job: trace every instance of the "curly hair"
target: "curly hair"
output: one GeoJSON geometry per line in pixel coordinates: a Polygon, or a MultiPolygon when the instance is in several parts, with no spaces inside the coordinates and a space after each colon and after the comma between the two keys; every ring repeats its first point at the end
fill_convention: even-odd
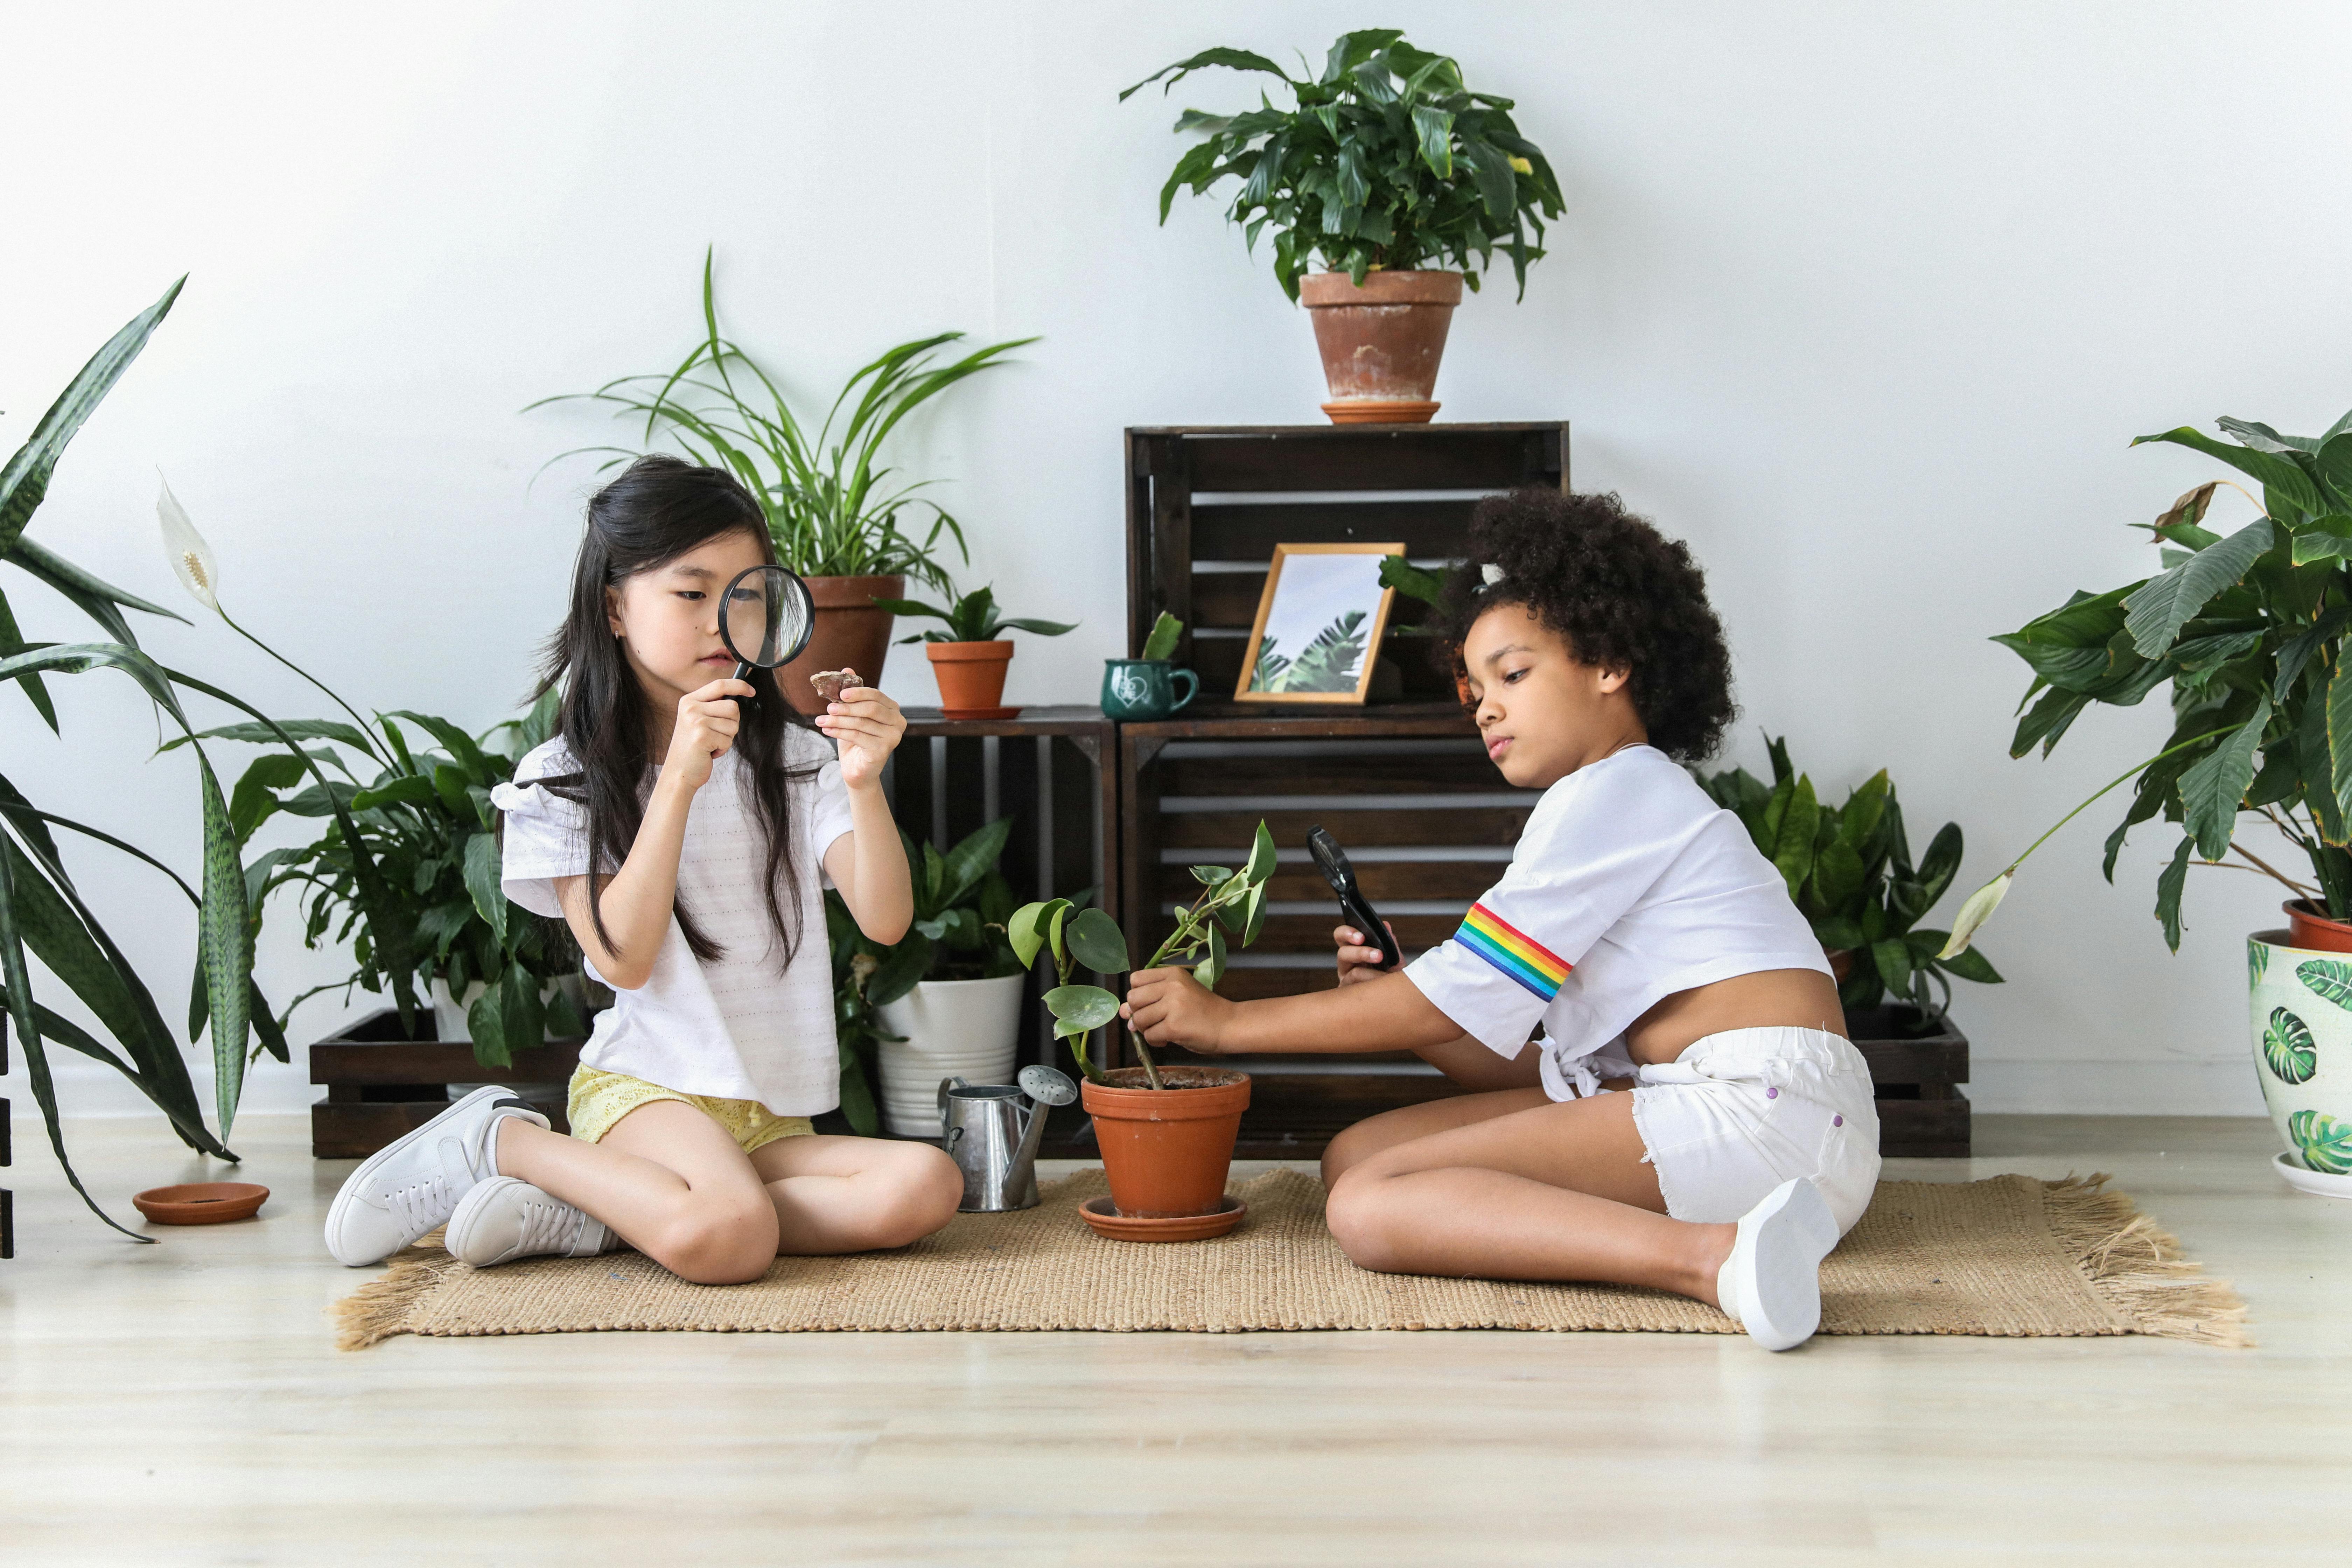
{"type": "Polygon", "coordinates": [[[1481,502],[1472,516],[1468,560],[1450,576],[1433,619],[1442,659],[1458,673],[1463,669],[1461,647],[1478,616],[1499,604],[1519,604],[1566,641],[1580,662],[1630,669],[1627,689],[1653,745],[1679,761],[1695,763],[1713,754],[1736,711],[1730,688],[1730,658],[1722,627],[1706,595],[1704,574],[1685,544],[1662,536],[1651,523],[1627,512],[1616,494],[1578,495],[1529,487],[1481,502]],[[1501,574],[1491,584],[1486,580],[1489,565],[1501,574]]]}

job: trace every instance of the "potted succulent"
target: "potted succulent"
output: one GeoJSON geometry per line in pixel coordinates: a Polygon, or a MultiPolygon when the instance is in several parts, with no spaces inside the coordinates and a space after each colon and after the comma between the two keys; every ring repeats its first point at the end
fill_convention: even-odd
{"type": "Polygon", "coordinates": [[[1000,636],[1004,630],[1020,630],[1045,637],[1066,636],[1076,625],[1003,616],[999,611],[989,585],[952,599],[949,609],[901,598],[876,598],[876,606],[897,616],[936,619],[946,623],[944,630],[921,632],[898,640],[902,643],[922,642],[938,680],[944,716],[950,720],[999,720],[1017,717],[1021,709],[1002,707],[1003,693],[1014,645],[1000,636]]]}
{"type": "Polygon", "coordinates": [[[1333,422],[1423,423],[1438,410],[1433,394],[1453,310],[1498,250],[1509,258],[1523,298],[1527,264],[1542,257],[1543,220],[1563,212],[1558,183],[1541,151],[1517,132],[1509,100],[1467,90],[1455,61],[1415,48],[1394,28],[1352,31],[1333,43],[1319,78],[1295,79],[1267,58],[1242,49],[1214,47],[1167,67],[1121,93],[1121,100],[1156,80],[1167,90],[1193,70],[1217,67],[1276,76],[1295,100],[1226,116],[1186,110],[1174,130],[1204,137],[1177,164],[1160,195],[1162,225],[1180,187],[1199,195],[1227,177],[1241,181],[1227,213],[1252,249],[1262,229],[1271,231],[1276,277],[1287,296],[1309,308],[1332,399],[1322,406],[1333,422]]]}
{"type": "MultiPolygon", "coordinates": [[[[908,935],[891,947],[876,944],[839,918],[829,918],[835,965],[838,1026],[844,1012],[879,1071],[880,1121],[900,1136],[936,1136],[939,1130],[937,1086],[950,1075],[989,1084],[1011,1083],[1018,1045],[1022,999],[1027,971],[1006,937],[1015,895],[996,868],[1013,823],[1005,817],[985,826],[943,854],[902,834],[913,876],[915,921],[908,935]]],[[[864,1070],[845,1045],[844,1105],[858,1131],[876,1130],[859,1123],[847,1075],[864,1070]]]]}
{"type": "MultiPolygon", "coordinates": [[[[809,647],[778,672],[789,701],[808,713],[822,708],[808,680],[816,671],[850,667],[878,686],[891,631],[891,614],[877,603],[903,596],[909,576],[945,593],[949,585],[940,555],[949,541],[968,560],[961,525],[938,504],[915,494],[931,482],[899,483],[879,460],[883,442],[912,410],[1036,338],[990,344],[944,364],[933,364],[934,354],[964,335],[951,331],[898,344],[852,375],[812,436],[771,376],[717,328],[711,254],[707,251],[702,290],[703,340],[674,372],[619,378],[591,393],[542,399],[528,407],[574,400],[606,404],[618,417],[643,422],[645,440],[665,432],[694,461],[730,469],[760,499],[781,562],[808,583],[817,620],[809,647]]],[[[638,449],[602,446],[573,449],[614,454],[599,471],[641,455],[638,449]]]]}
{"type": "Polygon", "coordinates": [[[2212,480],[2186,492],[2147,525],[2161,555],[2157,574],[2100,594],[2082,593],[1997,641],[2020,655],[2032,672],[2011,755],[2053,749],[2088,705],[2130,706],[2168,684],[2174,725],[2164,747],[2072,810],[1964,904],[1945,953],[1963,952],[2032,852],[2095,800],[2129,782],[2132,802],[2106,840],[2104,870],[2109,879],[2130,828],[2158,817],[2179,826],[2179,838],[2158,879],[2155,914],[2168,947],[2179,947],[2182,898],[2191,866],[2231,866],[2273,879],[2287,895],[2288,930],[2254,932],[2248,942],[2255,1072],[2287,1152],[2278,1159],[2291,1180],[2336,1181],[2352,1187],[2352,672],[2342,655],[2352,605],[2352,413],[2315,437],[2287,437],[2261,423],[2221,418],[2228,443],[2186,426],[2135,439],[2184,446],[2224,462],[2260,485],[2259,498],[2232,479],[2212,480]],[[2250,821],[2305,862],[2308,880],[2281,868],[2239,837],[2250,821]],[[2211,525],[2223,485],[2238,491],[2258,514],[2225,532],[2211,525]]]}
{"type": "MultiPolygon", "coordinates": [[[[1044,952],[1051,958],[1058,984],[1043,999],[1056,1020],[1055,1037],[1068,1040],[1085,1079],[1080,1089],[1085,1109],[1093,1118],[1116,1211],[1124,1217],[1152,1219],[1208,1215],[1218,1210],[1250,1084],[1247,1073],[1218,1068],[1160,1067],[1140,1037],[1129,1036],[1139,1067],[1105,1070],[1094,1060],[1088,1046],[1095,1030],[1107,1027],[1118,1015],[1118,997],[1108,990],[1076,981],[1080,967],[1108,975],[1129,972],[1129,948],[1125,935],[1109,914],[1060,899],[1027,904],[1015,911],[1007,928],[1013,950],[1025,966],[1044,952]]],[[[1225,969],[1229,944],[1248,946],[1263,927],[1267,881],[1277,862],[1272,836],[1262,821],[1244,868],[1191,867],[1202,889],[1145,967],[1193,961],[1193,977],[1213,989],[1225,969]]]]}

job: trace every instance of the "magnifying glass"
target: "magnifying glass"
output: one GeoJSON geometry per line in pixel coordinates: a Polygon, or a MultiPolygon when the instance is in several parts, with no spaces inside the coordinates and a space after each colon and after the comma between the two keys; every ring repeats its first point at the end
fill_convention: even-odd
{"type": "Polygon", "coordinates": [[[778,565],[762,565],[740,573],[730,582],[724,593],[719,628],[723,643],[739,662],[733,679],[745,679],[753,668],[774,669],[789,663],[805,651],[814,632],[814,608],[810,590],[796,574],[778,565]]]}
{"type": "Polygon", "coordinates": [[[1393,935],[1361,890],[1349,858],[1328,832],[1318,825],[1310,829],[1307,844],[1312,857],[1339,900],[1343,917],[1364,936],[1367,943],[1377,947],[1381,954],[1381,970],[1394,970],[1402,960],[1393,935]]]}

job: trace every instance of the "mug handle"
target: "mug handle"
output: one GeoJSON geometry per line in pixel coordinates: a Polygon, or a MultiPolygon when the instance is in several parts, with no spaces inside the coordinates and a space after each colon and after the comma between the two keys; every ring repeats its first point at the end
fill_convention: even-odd
{"type": "Polygon", "coordinates": [[[1200,685],[1198,676],[1188,668],[1176,668],[1170,672],[1171,682],[1180,679],[1191,683],[1191,689],[1170,709],[1171,713],[1184,708],[1197,696],[1200,685]]]}

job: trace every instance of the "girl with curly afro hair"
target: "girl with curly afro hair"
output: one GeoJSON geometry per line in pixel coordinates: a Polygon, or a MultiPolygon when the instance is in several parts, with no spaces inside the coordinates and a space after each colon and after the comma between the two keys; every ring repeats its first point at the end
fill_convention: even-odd
{"type": "Polygon", "coordinates": [[[1180,969],[1136,973],[1123,1012],[1145,1039],[1207,1053],[1414,1051],[1468,1092],[1373,1117],[1335,1138],[1324,1158],[1328,1225],[1349,1257],[1369,1269],[1454,1277],[1622,1282],[1675,1291],[1719,1308],[1770,1350],[1800,1344],[1819,1324],[1818,1265],[1865,1208],[1878,1176],[1877,1122],[1869,1069],[1847,1037],[1830,966],[1775,868],[1680,764],[1710,755],[1732,715],[1729,654],[1693,553],[1608,497],[1528,489],[1481,503],[1437,617],[1444,647],[1473,698],[1480,739],[1507,784],[1540,793],[1501,879],[1474,904],[1453,938],[1390,973],[1362,931],[1339,928],[1337,989],[1239,1003],[1217,997],[1180,969]]]}

